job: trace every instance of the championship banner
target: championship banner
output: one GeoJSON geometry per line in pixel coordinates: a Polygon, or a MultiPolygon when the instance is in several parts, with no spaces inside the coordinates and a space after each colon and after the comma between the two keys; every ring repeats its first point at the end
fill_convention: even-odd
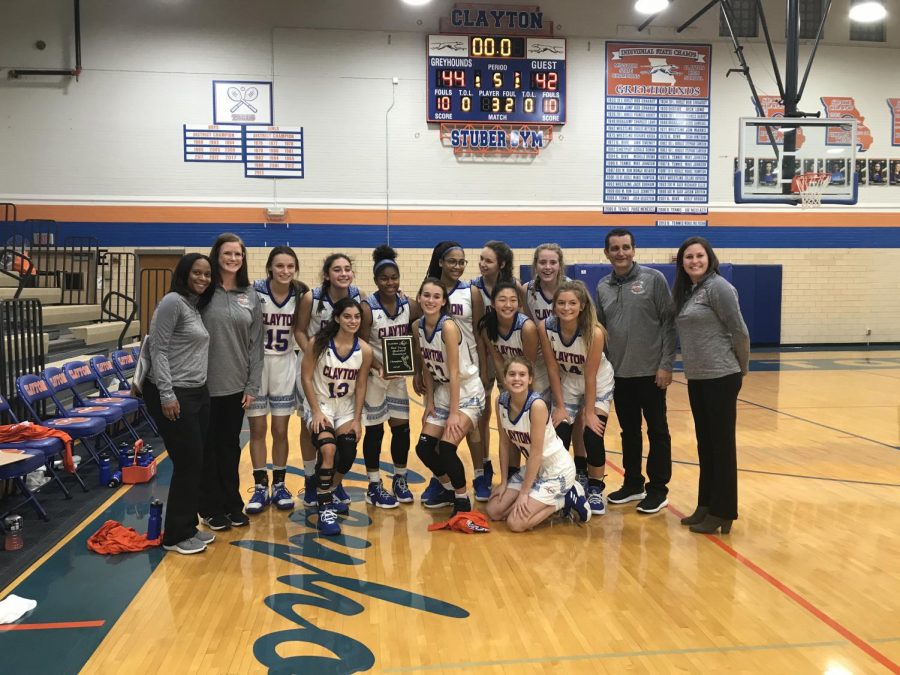
{"type": "Polygon", "coordinates": [[[900,146],[900,98],[887,98],[888,105],[891,111],[892,119],[892,130],[891,137],[893,146],[900,146]]]}
{"type": "Polygon", "coordinates": [[[604,203],[611,205],[604,212],[619,212],[622,204],[645,204],[635,210],[646,213],[657,212],[657,204],[667,204],[669,214],[678,204],[691,205],[708,203],[709,189],[710,107],[710,45],[632,43],[608,42],[606,46],[606,81],[604,169],[604,203]]]}
{"type": "MultiPolygon", "coordinates": [[[[780,96],[762,95],[759,98],[762,109],[762,117],[784,118],[784,106],[780,96]]],[[[759,127],[757,131],[757,145],[769,145],[770,143],[768,130],[764,127],[759,127]]],[[[805,141],[805,136],[801,128],[796,131],[796,150],[801,149],[805,141]]],[[[775,130],[774,136],[777,144],[784,145],[784,133],[780,130],[775,130]]]]}
{"type": "MultiPolygon", "coordinates": [[[[873,142],[871,131],[864,123],[865,119],[856,107],[854,97],[821,97],[825,112],[825,118],[852,118],[858,121],[857,136],[857,144],[859,153],[867,151],[873,142]]],[[[828,128],[826,140],[827,145],[849,145],[848,132],[840,126],[828,128]]]]}

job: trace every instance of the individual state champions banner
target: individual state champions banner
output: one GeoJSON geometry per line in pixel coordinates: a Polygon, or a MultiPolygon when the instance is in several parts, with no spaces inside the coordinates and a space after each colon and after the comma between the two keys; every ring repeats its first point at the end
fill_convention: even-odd
{"type": "Polygon", "coordinates": [[[888,98],[887,101],[891,111],[892,119],[891,137],[893,146],[900,146],[900,98],[888,98]]]}
{"type": "Polygon", "coordinates": [[[604,204],[613,205],[606,212],[657,212],[656,205],[695,205],[708,203],[710,132],[710,45],[607,42],[606,50],[605,144],[604,161],[604,204]]]}

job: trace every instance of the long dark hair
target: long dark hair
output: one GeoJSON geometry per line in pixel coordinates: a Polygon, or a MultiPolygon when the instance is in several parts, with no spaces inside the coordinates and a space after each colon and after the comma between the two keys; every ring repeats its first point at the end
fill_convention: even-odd
{"type": "Polygon", "coordinates": [[[239,243],[242,251],[242,264],[236,275],[236,286],[245,288],[250,285],[248,271],[247,250],[245,245],[239,236],[233,233],[223,233],[217,237],[209,253],[209,261],[211,266],[212,278],[212,285],[216,285],[221,284],[222,280],[218,260],[219,254],[223,245],[227,243],[239,243]]]}
{"type": "Polygon", "coordinates": [[[348,255],[337,252],[326,257],[323,263],[321,275],[322,277],[322,282],[320,286],[320,296],[316,310],[317,313],[321,312],[324,307],[325,297],[331,284],[329,277],[329,271],[332,264],[339,259],[345,259],[352,265],[352,260],[348,255]]]}
{"type": "MultiPolygon", "coordinates": [[[[190,272],[195,262],[202,259],[210,262],[206,255],[197,253],[188,253],[181,257],[174,270],[169,292],[173,292],[187,298],[194,294],[189,288],[189,280],[190,272]]],[[[202,295],[198,296],[197,309],[203,309],[210,301],[215,289],[213,283],[210,283],[202,295]]]]}
{"type": "Polygon", "coordinates": [[[706,276],[719,270],[719,261],[709,242],[704,237],[694,236],[684,241],[678,250],[676,258],[675,280],[673,288],[673,298],[675,306],[675,314],[678,314],[687,300],[693,284],[683,266],[685,250],[695,244],[700,244],[705,250],[708,260],[706,276]]]}
{"type": "Polygon", "coordinates": [[[513,280],[513,275],[514,255],[512,250],[505,242],[497,240],[492,240],[485,243],[484,247],[489,248],[493,251],[497,258],[498,266],[498,282],[507,282],[513,280]]]}
{"type": "MultiPolygon", "coordinates": [[[[499,338],[499,320],[496,311],[485,312],[478,324],[479,331],[483,331],[493,343],[499,338]]],[[[513,281],[508,280],[498,282],[495,286],[491,294],[492,304],[501,290],[513,290],[518,300],[518,285],[513,281]]]]}
{"type": "MultiPolygon", "coordinates": [[[[270,281],[273,277],[271,267],[276,256],[281,255],[288,255],[295,261],[295,270],[299,270],[299,261],[295,252],[291,247],[284,245],[280,245],[272,248],[268,256],[265,266],[267,277],[270,281]]],[[[309,287],[301,281],[295,278],[291,280],[290,285],[292,290],[295,295],[295,309],[293,319],[293,325],[297,324],[299,319],[300,305],[300,298],[309,291],[309,287]]]]}
{"type": "Polygon", "coordinates": [[[331,340],[337,335],[340,329],[340,325],[338,319],[343,312],[350,307],[354,307],[361,311],[360,304],[354,299],[349,297],[345,297],[336,302],[334,306],[332,315],[328,321],[324,323],[320,331],[316,336],[314,340],[314,352],[315,358],[318,358],[328,345],[331,340]]]}
{"type": "Polygon", "coordinates": [[[455,248],[462,248],[460,243],[453,241],[441,241],[434,247],[427,271],[426,278],[442,279],[442,270],[440,263],[448,251],[455,248]]]}
{"type": "Polygon", "coordinates": [[[434,285],[440,288],[442,292],[444,303],[441,308],[440,313],[442,315],[450,315],[449,298],[449,294],[447,289],[443,282],[437,277],[428,276],[423,281],[416,296],[417,300],[420,296],[425,285],[430,284],[434,285]]]}

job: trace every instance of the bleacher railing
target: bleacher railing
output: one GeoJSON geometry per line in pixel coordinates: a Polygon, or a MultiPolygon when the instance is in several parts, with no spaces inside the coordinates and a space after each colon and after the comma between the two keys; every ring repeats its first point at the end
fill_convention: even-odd
{"type": "Polygon", "coordinates": [[[172,270],[165,268],[147,268],[141,270],[140,276],[138,304],[140,313],[140,325],[142,338],[147,334],[152,316],[158,303],[169,290],[173,274],[172,270]]]}
{"type": "Polygon", "coordinates": [[[33,299],[0,301],[0,386],[17,416],[23,416],[25,412],[24,407],[18,399],[15,386],[16,377],[26,373],[40,373],[46,365],[43,330],[41,301],[33,299]]]}

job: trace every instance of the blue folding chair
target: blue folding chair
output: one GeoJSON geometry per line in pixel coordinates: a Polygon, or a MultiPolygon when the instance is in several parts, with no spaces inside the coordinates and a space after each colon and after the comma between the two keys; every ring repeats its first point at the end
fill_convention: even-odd
{"type": "MultiPolygon", "coordinates": [[[[14,448],[26,452],[29,456],[12,463],[0,466],[0,481],[11,479],[25,497],[23,501],[0,515],[0,523],[6,515],[14,512],[26,504],[30,505],[44,521],[48,521],[49,517],[37,498],[34,492],[28,488],[25,479],[26,475],[42,467],[47,461],[43,452],[36,448],[28,446],[14,448]]],[[[0,450],[13,449],[5,444],[1,444],[0,450]]]]}
{"type": "MultiPolygon", "coordinates": [[[[81,361],[72,361],[64,364],[62,369],[68,378],[72,386],[73,402],[79,406],[103,405],[121,409],[125,416],[137,413],[140,407],[140,400],[129,397],[115,397],[109,396],[96,373],[89,365],[81,361]]],[[[124,417],[123,422],[128,423],[124,417]]]]}
{"type": "Polygon", "coordinates": [[[157,427],[142,398],[135,397],[131,392],[131,386],[128,378],[134,373],[136,360],[129,350],[120,350],[112,353],[112,360],[100,355],[92,357],[89,362],[91,368],[98,378],[97,385],[106,397],[123,398],[138,401],[139,405],[139,413],[154,435],[159,436],[157,427]],[[110,378],[115,378],[114,384],[118,383],[118,389],[111,388],[107,383],[110,378]]]}
{"type": "MultiPolygon", "coordinates": [[[[35,413],[36,408],[26,401],[26,407],[33,422],[52,429],[57,429],[66,433],[73,439],[73,444],[84,438],[90,438],[103,430],[105,425],[102,420],[86,418],[69,418],[62,420],[49,420],[43,421],[35,413]]],[[[55,458],[62,459],[65,448],[62,440],[53,437],[44,439],[30,439],[20,442],[3,442],[4,447],[33,447],[41,450],[46,459],[46,467],[47,473],[58,485],[67,499],[72,497],[52,465],[55,458]]],[[[12,410],[6,398],[0,395],[0,416],[5,414],[11,423],[19,423],[20,421],[12,410]]],[[[84,491],[88,489],[76,470],[73,475],[84,491]]],[[[85,443],[81,441],[88,450],[88,455],[93,456],[93,454],[85,443]]],[[[46,384],[42,380],[36,379],[47,389],[46,384]]],[[[17,379],[17,388],[22,396],[17,379]]],[[[32,389],[40,388],[32,385],[32,389]]]]}

